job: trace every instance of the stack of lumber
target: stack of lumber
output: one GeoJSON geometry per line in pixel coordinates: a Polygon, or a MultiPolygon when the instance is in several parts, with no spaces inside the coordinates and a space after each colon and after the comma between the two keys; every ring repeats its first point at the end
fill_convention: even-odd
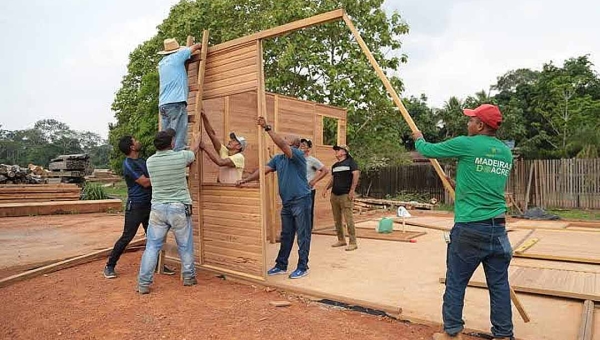
{"type": "Polygon", "coordinates": [[[369,205],[373,206],[377,206],[385,208],[389,207],[390,208],[398,207],[402,206],[408,209],[425,209],[429,210],[433,209],[434,205],[429,203],[422,203],[414,201],[407,202],[403,201],[389,200],[380,199],[364,198],[359,198],[355,200],[355,204],[360,203],[369,205]]]}
{"type": "Polygon", "coordinates": [[[108,169],[94,169],[94,170],[91,176],[86,177],[86,180],[91,182],[95,182],[112,183],[122,180],[120,176],[113,174],[112,170],[108,169]]]}
{"type": "Polygon", "coordinates": [[[48,177],[65,177],[83,180],[84,176],[91,174],[91,166],[88,154],[74,154],[72,155],[61,155],[51,160],[49,164],[49,168],[51,171],[48,175],[48,177]]]}
{"type": "Polygon", "coordinates": [[[76,155],[62,155],[56,158],[51,160],[49,166],[50,170],[54,171],[71,170],[81,170],[85,171],[89,164],[89,156],[86,154],[78,154],[76,155]]]}
{"type": "Polygon", "coordinates": [[[80,188],[74,184],[2,184],[0,187],[0,203],[18,203],[39,202],[62,201],[66,201],[79,200],[80,194],[80,188]]]}

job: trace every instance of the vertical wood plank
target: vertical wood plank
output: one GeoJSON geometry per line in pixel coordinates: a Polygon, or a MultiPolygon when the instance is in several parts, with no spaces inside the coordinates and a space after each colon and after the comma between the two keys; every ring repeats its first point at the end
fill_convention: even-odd
{"type": "MultiPolygon", "coordinates": [[[[200,53],[200,63],[198,69],[198,81],[197,79],[198,90],[196,97],[194,132],[202,132],[202,124],[201,113],[203,102],[203,89],[204,79],[207,57],[209,31],[203,30],[202,45],[200,53]]],[[[199,256],[199,264],[202,265],[204,260],[203,251],[203,218],[202,206],[203,202],[201,188],[203,180],[203,170],[202,166],[203,162],[203,152],[199,151],[196,156],[195,169],[195,176],[190,175],[190,180],[194,180],[197,188],[195,194],[198,199],[198,206],[196,207],[196,211],[198,218],[198,227],[199,249],[197,249],[199,256]]],[[[200,134],[200,138],[202,138],[202,134],[200,134]]]]}
{"type": "MultiPolygon", "coordinates": [[[[262,273],[263,279],[265,279],[266,271],[266,236],[267,219],[268,215],[266,197],[267,199],[265,170],[266,156],[266,147],[263,130],[257,127],[259,158],[259,170],[260,176],[259,180],[260,188],[260,208],[261,214],[260,218],[261,228],[262,258],[262,273]]],[[[266,99],[264,72],[264,61],[263,56],[262,41],[258,39],[257,43],[258,71],[258,88],[257,92],[258,98],[258,116],[267,116],[266,99]]]]}
{"type": "MultiPolygon", "coordinates": [[[[404,119],[409,126],[412,132],[416,132],[418,129],[412,118],[404,106],[392,85],[370,51],[368,47],[362,38],[349,17],[344,12],[343,19],[347,25],[369,61],[391,97],[396,105],[399,109],[404,119]]],[[[455,197],[455,193],[454,189],[447,179],[446,176],[437,159],[429,159],[445,187],[453,198],[455,197]]]]}

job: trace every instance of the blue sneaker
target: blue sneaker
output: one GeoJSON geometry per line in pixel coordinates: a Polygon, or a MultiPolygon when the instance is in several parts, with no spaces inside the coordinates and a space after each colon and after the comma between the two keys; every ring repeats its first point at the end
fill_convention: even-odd
{"type": "Polygon", "coordinates": [[[284,270],[279,268],[275,266],[271,269],[267,271],[267,275],[271,276],[275,275],[279,275],[286,274],[287,272],[287,270],[284,270]]]}
{"type": "Polygon", "coordinates": [[[296,279],[301,278],[307,275],[308,275],[308,270],[305,270],[297,269],[289,275],[289,278],[292,279],[296,279]]]}

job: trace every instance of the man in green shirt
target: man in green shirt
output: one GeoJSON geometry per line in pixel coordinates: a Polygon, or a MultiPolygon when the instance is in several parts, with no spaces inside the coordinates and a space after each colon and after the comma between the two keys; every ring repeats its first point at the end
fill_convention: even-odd
{"type": "Polygon", "coordinates": [[[194,141],[189,150],[173,151],[176,136],[171,128],[166,130],[158,132],[153,142],[157,152],[148,159],[146,163],[152,187],[151,209],[147,234],[146,248],[142,256],[138,281],[138,293],[143,294],[149,293],[149,286],[153,280],[153,272],[157,262],[159,253],[169,230],[174,234],[182,264],[183,286],[194,286],[197,282],[195,275],[193,236],[191,222],[191,206],[192,202],[186,179],[186,167],[191,165],[195,159],[195,153],[199,150],[200,136],[198,131],[194,135],[194,141]]]}
{"type": "Polygon", "coordinates": [[[483,264],[490,295],[492,332],[494,339],[513,339],[513,329],[510,293],[508,278],[508,269],[512,256],[512,250],[505,229],[505,218],[506,206],[504,192],[507,180],[513,164],[511,151],[503,142],[496,138],[496,133],[502,121],[502,115],[497,106],[485,104],[473,110],[465,109],[464,114],[470,117],[467,125],[469,136],[460,136],[441,143],[433,144],[425,141],[421,132],[417,131],[414,135],[416,150],[424,156],[430,158],[458,158],[456,184],[455,213],[455,224],[451,231],[447,252],[446,288],[444,293],[442,310],[445,332],[434,334],[433,340],[462,339],[461,333],[464,327],[462,316],[465,292],[468,282],[479,264],[483,264]]]}

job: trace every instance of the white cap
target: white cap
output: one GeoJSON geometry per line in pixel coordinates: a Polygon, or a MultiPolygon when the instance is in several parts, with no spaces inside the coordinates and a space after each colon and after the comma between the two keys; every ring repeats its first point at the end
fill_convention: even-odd
{"type": "Polygon", "coordinates": [[[241,150],[239,151],[243,151],[245,150],[247,146],[247,142],[245,138],[241,136],[235,136],[237,135],[233,132],[231,132],[230,135],[230,139],[238,141],[238,144],[239,142],[241,146],[241,150]]]}

